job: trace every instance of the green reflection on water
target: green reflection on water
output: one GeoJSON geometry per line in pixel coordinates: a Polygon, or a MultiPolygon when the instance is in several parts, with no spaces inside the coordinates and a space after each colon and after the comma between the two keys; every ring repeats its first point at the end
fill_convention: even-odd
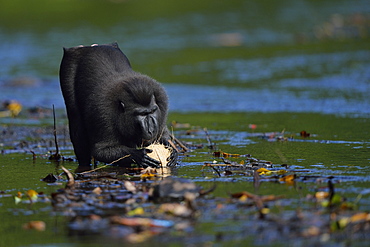
{"type": "MultiPolygon", "coordinates": [[[[273,114],[249,113],[235,113],[221,114],[201,113],[187,114],[171,113],[169,119],[200,127],[200,133],[193,136],[184,135],[182,130],[174,131],[184,140],[207,145],[206,137],[202,132],[205,126],[208,130],[211,138],[216,143],[218,148],[226,152],[243,154],[248,153],[256,158],[272,161],[278,168],[280,164],[285,163],[295,168],[308,170],[310,175],[326,176],[334,176],[336,191],[350,201],[355,200],[359,193],[366,190],[370,185],[369,177],[369,162],[370,135],[367,129],[370,120],[366,118],[353,118],[336,116],[332,115],[279,113],[273,114]],[[294,136],[296,141],[272,142],[262,138],[247,135],[271,132],[281,132],[285,128],[285,136],[294,136]],[[302,130],[312,133],[311,137],[304,139],[297,135],[302,130]],[[258,127],[252,130],[247,127],[252,123],[258,127]],[[243,135],[242,140],[234,141],[238,135],[243,135]],[[249,138],[252,142],[244,141],[249,138]]],[[[50,203],[22,204],[15,205],[13,197],[18,191],[24,192],[31,188],[49,195],[64,185],[56,186],[47,185],[39,179],[50,173],[58,174],[62,171],[54,164],[40,156],[33,162],[31,153],[27,153],[2,155],[0,162],[1,170],[0,176],[1,186],[0,190],[13,196],[0,198],[0,214],[3,222],[0,226],[0,231],[6,234],[1,239],[2,243],[12,246],[23,246],[29,243],[74,243],[87,244],[92,242],[90,238],[73,238],[67,237],[66,228],[67,220],[61,216],[53,216],[50,203]],[[48,229],[44,232],[25,231],[21,228],[22,224],[31,220],[42,220],[46,222],[48,229]]],[[[194,151],[184,158],[175,172],[177,176],[192,178],[205,188],[211,188],[214,184],[218,185],[213,196],[226,197],[230,194],[245,190],[263,195],[271,194],[284,195],[292,204],[284,210],[293,209],[300,206],[300,198],[327,184],[326,183],[300,182],[294,187],[273,182],[262,182],[257,192],[253,185],[253,177],[246,175],[235,175],[218,178],[209,171],[202,172],[201,168],[204,162],[211,162],[215,159],[212,155],[212,151],[205,147],[194,151]]],[[[202,219],[197,228],[197,234],[206,236],[211,232],[233,223],[226,220],[216,220],[207,227],[208,219],[202,219]]],[[[359,205],[362,210],[368,209],[370,205],[369,193],[365,193],[359,205]]],[[[74,170],[76,164],[72,162],[62,164],[68,168],[74,170]]],[[[70,151],[61,151],[65,155],[70,156],[70,151]]],[[[241,161],[237,157],[234,161],[241,161]]]]}

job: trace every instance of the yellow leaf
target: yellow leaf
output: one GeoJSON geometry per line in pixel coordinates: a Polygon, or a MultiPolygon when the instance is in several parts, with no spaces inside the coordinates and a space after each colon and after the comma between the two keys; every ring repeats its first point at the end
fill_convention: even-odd
{"type": "Polygon", "coordinates": [[[156,177],[156,174],[148,173],[143,174],[141,175],[141,179],[150,179],[156,177]]]}
{"type": "Polygon", "coordinates": [[[278,173],[276,174],[282,175],[288,172],[285,170],[279,170],[275,172],[278,173]]]}
{"type": "Polygon", "coordinates": [[[38,193],[34,190],[31,189],[27,191],[26,194],[29,198],[31,201],[36,201],[38,197],[38,193]]]}
{"type": "Polygon", "coordinates": [[[270,209],[265,207],[261,209],[260,212],[265,215],[269,213],[270,211],[270,209]]]}
{"type": "Polygon", "coordinates": [[[232,158],[240,157],[242,155],[238,154],[234,154],[228,153],[221,151],[217,151],[212,154],[216,157],[232,158]]]}
{"type": "Polygon", "coordinates": [[[11,101],[9,105],[7,107],[13,117],[17,116],[22,109],[22,105],[19,103],[15,101],[11,101]]]}
{"type": "Polygon", "coordinates": [[[296,177],[296,175],[294,174],[290,174],[292,175],[287,175],[280,178],[279,181],[282,182],[289,183],[293,183],[296,177]]]}
{"type": "Polygon", "coordinates": [[[243,194],[243,195],[239,197],[239,201],[243,202],[247,201],[248,197],[246,194],[243,194]]]}
{"type": "Polygon", "coordinates": [[[269,170],[264,168],[260,168],[256,171],[261,175],[263,175],[272,171],[269,170]]]}
{"type": "Polygon", "coordinates": [[[320,192],[316,192],[315,195],[316,199],[321,200],[322,200],[329,197],[329,192],[319,191],[320,192]]]}
{"type": "Polygon", "coordinates": [[[361,212],[363,213],[358,213],[354,215],[350,218],[351,222],[364,221],[370,221],[370,215],[369,213],[361,212]]]}
{"type": "Polygon", "coordinates": [[[18,197],[20,200],[22,197],[22,193],[18,191],[16,197],[18,197]]]}
{"type": "Polygon", "coordinates": [[[338,221],[339,229],[342,229],[348,225],[349,222],[350,224],[350,219],[348,217],[344,217],[346,218],[343,218],[338,221]]]}
{"type": "Polygon", "coordinates": [[[17,204],[21,202],[21,198],[20,198],[16,196],[14,197],[15,199],[15,204],[17,204]]]}
{"type": "Polygon", "coordinates": [[[260,174],[258,175],[270,175],[274,173],[277,174],[281,175],[286,173],[288,171],[284,170],[272,171],[265,168],[260,168],[256,171],[260,174]]]}
{"type": "Polygon", "coordinates": [[[136,208],[132,210],[127,213],[128,216],[143,215],[144,213],[144,209],[141,207],[137,207],[139,208],[136,208]]]}

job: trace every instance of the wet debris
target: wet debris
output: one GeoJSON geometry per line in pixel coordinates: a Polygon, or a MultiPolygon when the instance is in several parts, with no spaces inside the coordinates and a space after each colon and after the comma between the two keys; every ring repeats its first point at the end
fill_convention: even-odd
{"type": "Polygon", "coordinates": [[[110,235],[117,231],[120,231],[120,238],[124,238],[130,242],[136,242],[138,236],[145,239],[164,231],[167,231],[173,228],[180,228],[185,225],[190,226],[189,220],[195,219],[197,210],[195,200],[199,195],[200,188],[189,180],[173,177],[169,177],[154,181],[147,182],[147,180],[136,181],[121,177],[115,173],[107,173],[100,170],[94,173],[101,173],[94,176],[90,173],[80,174],[78,177],[67,170],[62,168],[66,175],[68,180],[66,187],[52,194],[52,204],[55,211],[67,216],[72,217],[68,228],[76,234],[97,234],[110,235]]]}
{"type": "MultiPolygon", "coordinates": [[[[135,180],[134,177],[128,178],[122,178],[116,174],[99,171],[101,175],[91,176],[74,176],[74,182],[73,186],[68,185],[64,188],[51,195],[54,210],[70,218],[69,229],[71,235],[98,235],[122,239],[130,243],[144,242],[157,235],[166,233],[167,238],[176,231],[194,231],[193,224],[211,219],[217,225],[231,220],[241,229],[239,233],[230,233],[224,232],[221,239],[253,237],[260,243],[269,243],[286,239],[295,239],[313,244],[339,241],[343,238],[342,234],[350,238],[364,236],[370,233],[370,217],[368,212],[357,211],[354,203],[349,202],[342,196],[335,192],[334,178],[328,178],[326,187],[321,185],[316,192],[308,194],[300,199],[302,207],[295,210],[287,209],[287,203],[292,200],[283,195],[253,193],[246,190],[230,193],[228,197],[215,197],[212,193],[214,188],[206,193],[191,180],[173,177],[168,177],[152,181],[135,180]],[[204,197],[205,193],[210,197],[204,197]]],[[[257,182],[262,178],[260,174],[270,171],[266,168],[254,170],[254,178],[257,182]]],[[[281,175],[287,180],[294,180],[297,176],[281,175]]],[[[72,173],[66,172],[70,183],[72,173]]]]}
{"type": "Polygon", "coordinates": [[[18,116],[22,109],[22,104],[15,100],[7,100],[2,103],[2,107],[0,107],[0,118],[3,117],[14,117],[18,116]]]}
{"type": "MultiPolygon", "coordinates": [[[[204,136],[204,144],[185,143],[188,153],[197,148],[207,147],[213,162],[202,162],[204,166],[199,166],[199,176],[209,169],[218,176],[213,180],[214,186],[206,191],[189,179],[174,177],[164,173],[161,169],[148,168],[124,169],[118,167],[104,166],[89,171],[74,173],[63,167],[57,166],[64,171],[58,175],[48,174],[42,180],[48,183],[65,182],[65,187],[49,195],[31,190],[13,195],[16,205],[23,203],[31,207],[36,203],[51,203],[55,213],[69,218],[68,228],[70,236],[94,236],[99,235],[110,239],[115,238],[128,243],[138,243],[147,241],[156,236],[164,243],[175,236],[181,235],[196,242],[202,238],[197,236],[205,233],[197,233],[195,226],[212,223],[208,230],[214,235],[214,240],[221,244],[229,240],[252,238],[257,244],[282,243],[292,239],[304,245],[321,245],[345,240],[348,244],[353,240],[369,240],[370,232],[370,217],[368,212],[357,210],[361,193],[355,201],[350,201],[338,192],[335,187],[339,180],[334,176],[309,175],[307,169],[295,169],[285,164],[274,164],[269,161],[255,158],[250,154],[229,153],[219,150],[212,140],[214,137],[205,129],[199,129],[204,136]],[[219,177],[241,176],[246,182],[253,182],[254,193],[243,188],[239,191],[227,191],[227,196],[218,197],[217,184],[219,177]],[[300,194],[299,203],[285,195],[261,192],[264,182],[285,184],[287,188],[292,188],[300,194]],[[302,182],[311,182],[313,189],[307,194],[302,194],[300,187],[302,182]],[[225,230],[225,225],[229,226],[231,221],[233,227],[225,230]]],[[[42,221],[34,221],[23,224],[22,228],[30,230],[43,231],[46,226],[42,221]]],[[[56,126],[48,129],[48,138],[56,142],[51,141],[50,147],[57,145],[56,138],[63,141],[63,136],[57,135],[55,130],[62,133],[56,126]]],[[[292,139],[284,137],[283,131],[272,135],[262,135],[270,139],[287,141],[292,139]]],[[[19,128],[14,127],[3,129],[3,136],[18,134],[19,128]]],[[[45,134],[45,129],[37,128],[38,137],[45,134]]],[[[32,144],[25,142],[24,147],[32,144]]],[[[0,194],[3,198],[6,192],[0,194]]]]}
{"type": "Polygon", "coordinates": [[[150,198],[156,201],[181,201],[190,198],[194,199],[199,196],[199,188],[193,181],[182,178],[168,177],[151,187],[149,194],[150,198]]]}
{"type": "Polygon", "coordinates": [[[46,182],[47,183],[55,183],[57,180],[58,179],[57,176],[53,175],[55,174],[49,173],[47,176],[42,179],[42,181],[46,182]]]}

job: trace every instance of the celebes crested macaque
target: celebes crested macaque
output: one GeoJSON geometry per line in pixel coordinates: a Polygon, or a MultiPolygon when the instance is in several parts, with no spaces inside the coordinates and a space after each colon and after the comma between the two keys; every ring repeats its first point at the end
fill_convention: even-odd
{"type": "Polygon", "coordinates": [[[69,123],[70,135],[74,150],[80,166],[89,166],[93,156],[95,160],[110,163],[117,160],[119,165],[128,166],[134,163],[142,167],[157,166],[159,162],[149,157],[147,153],[152,151],[144,147],[156,142],[168,145],[170,135],[166,125],[168,106],[168,97],[163,87],[155,80],[132,70],[129,60],[119,48],[117,43],[106,45],[80,46],[69,48],[64,48],[64,54],[60,68],[60,83],[66,106],[69,123]],[[126,155],[125,159],[118,160],[126,155]]]}

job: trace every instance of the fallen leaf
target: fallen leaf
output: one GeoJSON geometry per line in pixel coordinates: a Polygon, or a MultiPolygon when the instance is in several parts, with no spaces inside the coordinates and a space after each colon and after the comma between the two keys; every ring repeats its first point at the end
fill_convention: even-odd
{"type": "Polygon", "coordinates": [[[46,227],[46,226],[45,222],[41,221],[31,221],[22,225],[23,229],[27,229],[28,230],[33,229],[39,231],[45,231],[46,227]]]}
{"type": "Polygon", "coordinates": [[[160,206],[159,211],[162,212],[176,216],[181,217],[188,217],[192,215],[193,211],[185,205],[184,204],[176,203],[165,203],[160,206]]]}
{"type": "Polygon", "coordinates": [[[152,152],[147,154],[150,158],[154,159],[160,162],[161,166],[165,167],[166,166],[167,166],[168,161],[167,161],[171,155],[171,149],[167,147],[162,144],[156,143],[155,143],[145,148],[152,150],[152,152]]]}
{"type": "Polygon", "coordinates": [[[280,170],[276,171],[269,170],[265,168],[260,168],[256,171],[260,174],[258,175],[270,175],[274,173],[280,175],[284,174],[288,171],[284,170],[280,170]]]}
{"type": "Polygon", "coordinates": [[[18,102],[14,100],[10,100],[12,101],[6,101],[4,104],[4,105],[7,110],[8,111],[4,111],[0,112],[0,117],[7,117],[12,116],[10,117],[15,117],[20,113],[22,109],[22,105],[18,102]]]}
{"type": "Polygon", "coordinates": [[[141,174],[141,176],[140,176],[142,180],[147,179],[151,179],[156,177],[158,175],[149,172],[145,172],[147,173],[141,174]]]}
{"type": "Polygon", "coordinates": [[[255,124],[249,124],[249,126],[248,127],[253,130],[257,128],[257,125],[255,124]]]}
{"type": "Polygon", "coordinates": [[[280,178],[279,179],[280,182],[284,182],[290,184],[294,183],[295,177],[296,179],[296,174],[289,174],[291,175],[287,175],[280,178]]]}
{"type": "Polygon", "coordinates": [[[138,207],[128,212],[127,213],[128,216],[132,216],[143,215],[145,212],[143,208],[142,207],[138,207]]]}
{"type": "Polygon", "coordinates": [[[317,200],[321,200],[325,199],[329,197],[329,192],[320,191],[315,193],[315,197],[317,200]]]}
{"type": "Polygon", "coordinates": [[[18,191],[16,196],[14,197],[15,201],[15,204],[19,204],[17,203],[21,202],[22,198],[22,193],[18,191]]]}
{"type": "Polygon", "coordinates": [[[99,187],[97,187],[93,189],[92,192],[93,193],[97,195],[100,195],[102,193],[102,189],[99,187]]]}
{"type": "Polygon", "coordinates": [[[365,212],[360,212],[362,213],[353,214],[355,215],[351,216],[350,221],[353,223],[360,221],[370,221],[370,214],[365,212]]]}
{"type": "Polygon", "coordinates": [[[136,189],[135,184],[134,182],[126,181],[124,183],[125,188],[129,191],[135,194],[136,193],[136,189]]]}
{"type": "Polygon", "coordinates": [[[303,131],[300,132],[300,136],[304,138],[310,137],[310,133],[307,133],[307,132],[303,130],[303,131]]]}
{"type": "Polygon", "coordinates": [[[213,154],[214,157],[219,157],[230,158],[234,158],[242,156],[239,154],[233,154],[220,151],[215,151],[213,154]]]}
{"type": "Polygon", "coordinates": [[[31,202],[35,202],[36,201],[38,197],[38,193],[34,190],[31,189],[27,191],[26,194],[28,198],[29,198],[31,202]]]}

